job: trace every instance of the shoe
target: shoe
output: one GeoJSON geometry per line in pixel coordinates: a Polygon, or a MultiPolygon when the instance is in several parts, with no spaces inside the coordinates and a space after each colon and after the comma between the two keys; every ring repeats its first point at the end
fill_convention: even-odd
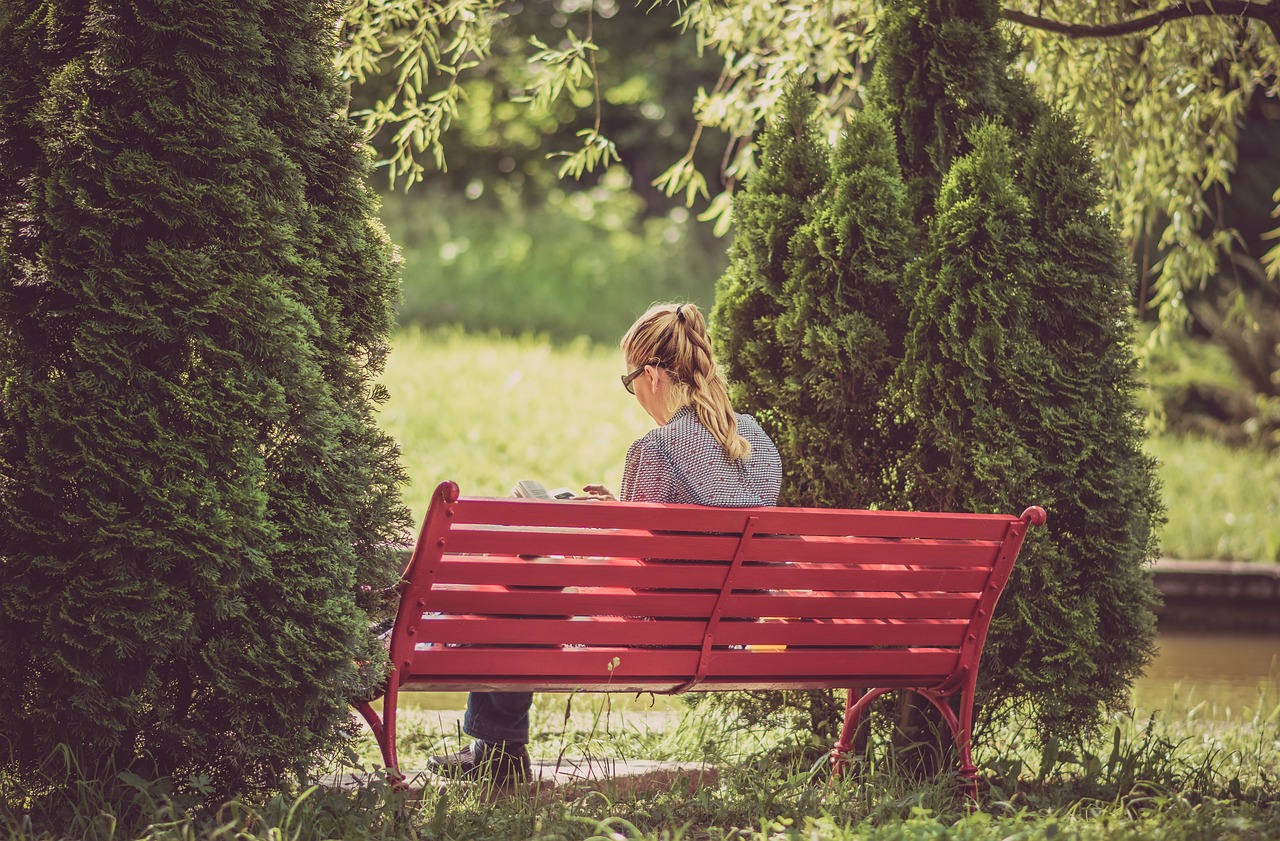
{"type": "Polygon", "coordinates": [[[524,743],[507,742],[503,743],[490,743],[478,739],[457,753],[440,756],[433,756],[428,759],[428,768],[439,776],[455,779],[475,780],[487,779],[498,785],[527,781],[531,776],[531,761],[524,743]]]}

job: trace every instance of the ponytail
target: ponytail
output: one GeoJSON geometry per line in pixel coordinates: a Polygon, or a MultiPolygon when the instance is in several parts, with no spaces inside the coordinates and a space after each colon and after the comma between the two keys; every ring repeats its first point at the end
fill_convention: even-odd
{"type": "Polygon", "coordinates": [[[620,343],[629,367],[638,367],[644,360],[656,357],[671,375],[672,386],[667,393],[667,407],[671,413],[686,405],[692,405],[702,423],[718,441],[731,461],[745,460],[751,453],[751,445],[738,431],[736,417],[729,398],[726,384],[714,361],[704,317],[695,304],[659,304],[652,307],[633,324],[620,343]]]}

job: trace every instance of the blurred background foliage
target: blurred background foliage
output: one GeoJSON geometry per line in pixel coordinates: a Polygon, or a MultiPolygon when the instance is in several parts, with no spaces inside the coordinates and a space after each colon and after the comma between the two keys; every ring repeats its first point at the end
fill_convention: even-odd
{"type": "Polygon", "coordinates": [[[497,331],[505,335],[543,334],[560,343],[584,336],[600,343],[615,343],[630,324],[653,300],[685,300],[710,308],[714,283],[725,265],[724,242],[717,240],[681,206],[670,207],[663,214],[647,214],[625,168],[613,167],[586,190],[548,189],[535,207],[507,182],[474,182],[461,192],[418,188],[407,196],[397,193],[385,196],[384,218],[391,236],[403,249],[403,299],[399,312],[401,323],[428,326],[455,325],[478,331],[497,331]]]}
{"type": "MultiPolygon", "coordinates": [[[[655,300],[689,300],[710,309],[713,285],[726,264],[727,239],[717,236],[680,197],[669,196],[653,182],[672,160],[685,154],[698,128],[689,106],[699,87],[715,84],[720,62],[715,55],[700,55],[696,42],[675,27],[677,12],[672,6],[647,10],[623,0],[595,2],[593,38],[601,102],[599,130],[615,140],[619,158],[576,179],[560,177],[557,151],[577,145],[589,97],[533,104],[524,100],[537,81],[539,67],[524,60],[530,38],[554,45],[567,39],[580,3],[530,0],[505,6],[507,18],[494,34],[493,50],[461,84],[463,105],[448,129],[448,158],[412,190],[397,189],[384,180],[384,220],[403,253],[401,323],[427,326],[450,325],[508,335],[543,334],[560,343],[584,336],[596,342],[615,343],[634,318],[655,300]]],[[[398,69],[388,61],[353,90],[353,112],[371,109],[396,86],[398,69]]],[[[713,170],[721,163],[713,144],[702,144],[696,152],[698,166],[713,170]]],[[[392,133],[386,130],[372,139],[377,155],[385,161],[395,153],[392,133]]]]}

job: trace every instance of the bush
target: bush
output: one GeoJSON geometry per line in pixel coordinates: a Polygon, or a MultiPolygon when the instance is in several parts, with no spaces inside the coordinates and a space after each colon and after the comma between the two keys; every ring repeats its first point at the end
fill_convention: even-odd
{"type": "MultiPolygon", "coordinates": [[[[1078,735],[1100,721],[1100,705],[1119,705],[1153,649],[1155,592],[1147,566],[1155,557],[1161,514],[1153,461],[1143,453],[1126,263],[1112,224],[1095,210],[1102,204],[1097,171],[1074,126],[1038,100],[1024,78],[1010,71],[997,3],[912,0],[886,10],[868,107],[888,115],[902,176],[884,164],[880,145],[868,139],[835,159],[828,176],[804,113],[789,98],[762,139],[762,165],[734,205],[740,232],[720,287],[716,325],[741,408],[759,414],[786,449],[784,495],[816,505],[1017,512],[1034,502],[1049,510],[1048,527],[1030,535],[991,629],[979,686],[984,715],[1007,714],[1014,706],[1033,717],[1041,737],[1078,735]],[[874,171],[883,179],[874,198],[906,193],[901,223],[889,203],[852,225],[818,195],[835,197],[874,171]],[[814,411],[832,439],[815,445],[814,411]],[[842,470],[852,474],[843,483],[814,481],[842,470]],[[908,332],[900,351],[895,340],[905,322],[908,332]]],[[[850,124],[859,133],[872,117],[862,115],[850,124]]]]}
{"type": "Polygon", "coordinates": [[[282,787],[343,741],[350,726],[348,700],[361,680],[355,661],[386,661],[357,597],[357,583],[384,584],[395,578],[395,557],[385,546],[407,526],[396,488],[403,478],[393,444],[373,424],[374,379],[385,360],[395,279],[391,249],[377,221],[358,131],[341,119],[344,92],[331,66],[334,33],[328,5],[298,0],[263,6],[228,2],[122,6],[112,15],[92,3],[30,4],[0,14],[0,60],[23,71],[0,99],[0,141],[8,175],[0,184],[0,603],[0,710],[0,775],[26,780],[60,744],[84,776],[127,771],[217,793],[282,787]]]}

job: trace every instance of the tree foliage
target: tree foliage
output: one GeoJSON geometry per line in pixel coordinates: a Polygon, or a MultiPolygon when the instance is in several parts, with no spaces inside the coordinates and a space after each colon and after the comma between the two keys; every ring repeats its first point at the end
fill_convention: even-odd
{"type": "MultiPolygon", "coordinates": [[[[777,297],[780,310],[775,331],[780,365],[772,372],[778,384],[769,402],[757,405],[779,416],[772,432],[790,472],[782,500],[789,505],[856,507],[892,495],[880,478],[892,468],[901,450],[892,426],[877,412],[902,352],[906,329],[902,268],[912,252],[910,210],[892,129],[883,113],[870,109],[854,114],[834,149],[830,174],[819,189],[805,221],[778,249],[787,255],[785,279],[777,297]]],[[[727,346],[729,318],[716,326],[721,348],[727,346]]],[[[733,301],[721,296],[717,311],[732,315],[733,301]]],[[[803,97],[812,115],[812,95],[803,97]]],[[[760,336],[760,325],[746,336],[760,336]]]]}
{"type": "MultiPolygon", "coordinates": [[[[784,455],[788,501],[802,505],[1014,512],[1036,502],[1050,511],[1049,524],[1026,543],[989,638],[979,687],[988,717],[1019,709],[1042,738],[1077,736],[1099,721],[1100,704],[1119,705],[1153,649],[1155,592],[1148,571],[1161,512],[1151,460],[1143,454],[1128,301],[1129,274],[1121,244],[1101,206],[1097,170],[1072,121],[1039,101],[1012,62],[991,2],[911,0],[885,16],[881,58],[868,107],[855,115],[830,162],[828,179],[805,200],[778,201],[778,172],[822,172],[802,163],[822,156],[788,140],[816,135],[813,95],[790,94],[762,137],[760,168],[740,192],[739,237],[717,306],[717,329],[744,359],[775,360],[776,368],[752,371],[734,398],[765,418],[784,455]],[[760,278],[753,300],[736,293],[752,277],[760,278]]],[[[741,705],[752,716],[770,710],[754,697],[741,705]]]]}
{"type": "MultiPolygon", "coordinates": [[[[1234,168],[1240,118],[1257,90],[1273,98],[1280,92],[1280,8],[1265,2],[1135,4],[1126,0],[1013,1],[999,11],[1022,43],[1017,62],[1048,99],[1069,111],[1096,145],[1118,211],[1134,240],[1156,211],[1183,215],[1167,238],[1182,245],[1203,238],[1195,223],[1205,218],[1204,193],[1214,185],[1226,185],[1234,168]]],[[[693,33],[701,49],[713,49],[724,57],[723,72],[714,86],[698,90],[692,109],[700,125],[724,132],[732,143],[720,176],[728,194],[753,166],[753,136],[792,76],[813,76],[827,122],[839,124],[860,99],[886,4],[872,0],[839,0],[816,9],[809,0],[777,3],[760,0],[735,0],[727,3],[693,2],[683,5],[676,26],[693,33]]],[[[443,135],[462,104],[458,82],[490,55],[495,29],[508,15],[500,0],[462,0],[447,4],[405,4],[376,0],[348,6],[342,69],[361,80],[388,56],[401,68],[401,85],[368,115],[368,126],[400,125],[395,154],[406,161],[417,149],[443,159],[443,135]],[[420,99],[436,77],[444,90],[420,99]]],[[[543,70],[526,96],[544,103],[571,96],[597,110],[603,105],[591,91],[597,67],[590,60],[595,4],[588,4],[577,27],[569,30],[558,49],[536,43],[523,57],[543,70]]],[[[1168,267],[1172,292],[1213,270],[1214,262],[1191,256],[1168,267]]],[[[399,171],[419,178],[425,170],[406,163],[399,171]]],[[[1274,278],[1280,245],[1266,259],[1274,278]]],[[[715,214],[728,213],[728,198],[713,203],[715,214]]],[[[694,177],[675,166],[669,177],[694,177]]]]}
{"type": "MultiPolygon", "coordinates": [[[[359,62],[351,65],[353,105],[386,163],[390,183],[414,183],[430,174],[434,186],[503,179],[535,197],[560,184],[556,174],[592,181],[592,172],[620,163],[633,178],[636,191],[650,203],[663,202],[667,185],[651,184],[672,160],[683,158],[697,124],[686,106],[701,85],[713,84],[719,69],[714,55],[700,55],[693,40],[674,27],[678,12],[673,7],[641,7],[628,3],[600,2],[573,13],[554,0],[530,0],[517,4],[494,4],[456,12],[459,17],[486,18],[483,27],[458,25],[450,8],[428,3],[395,5],[391,18],[381,17],[387,49],[371,53],[354,39],[346,56],[359,62]],[[429,41],[454,36],[457,50],[470,44],[473,60],[462,64],[422,62],[411,72],[377,56],[432,48],[429,41]]],[[[689,154],[685,163],[699,174],[716,170],[720,162],[716,150],[704,146],[689,154]]],[[[367,5],[349,10],[347,31],[356,40],[371,24],[366,15],[383,13],[367,5]]],[[[696,179],[666,193],[691,186],[705,196],[696,179]]]]}
{"type": "Polygon", "coordinates": [[[776,432],[781,424],[772,422],[770,412],[781,403],[779,372],[783,365],[781,349],[776,341],[758,341],[756,336],[776,336],[780,318],[788,314],[783,288],[787,281],[788,243],[809,216],[814,199],[829,179],[828,148],[810,118],[811,100],[798,93],[785,101],[776,122],[763,136],[764,159],[753,179],[753,189],[739,201],[739,223],[731,250],[728,273],[718,286],[713,318],[714,332],[732,389],[732,396],[737,404],[759,407],[766,427],[776,432]]]}
{"type": "Polygon", "coordinates": [[[378,606],[357,585],[386,586],[396,575],[390,544],[407,525],[397,486],[404,479],[393,443],[374,426],[375,379],[385,360],[395,282],[394,254],[377,221],[360,134],[343,116],[346,98],[332,65],[333,29],[327,5],[315,2],[148,5],[30,2],[0,13],[0,58],[13,72],[0,102],[0,489],[0,618],[3,628],[0,734],[7,785],[26,785],[56,746],[65,744],[83,774],[128,770],[219,793],[280,788],[342,742],[350,723],[348,701],[362,680],[356,661],[385,662],[366,615],[378,606]]]}
{"type": "MultiPolygon", "coordinates": [[[[832,152],[813,118],[817,99],[805,86],[794,83],[762,135],[760,166],[736,200],[737,235],[730,249],[730,265],[718,285],[712,327],[736,406],[750,409],[777,444],[786,473],[780,504],[810,507],[863,507],[891,496],[885,481],[903,453],[903,443],[880,412],[887,386],[902,357],[906,309],[901,299],[903,268],[911,251],[911,215],[894,136],[883,113],[868,109],[855,114],[832,152]]],[[[828,691],[717,693],[706,702],[730,708],[750,721],[762,721],[788,710],[802,710],[812,731],[826,743],[835,737],[844,707],[828,691]]]]}

